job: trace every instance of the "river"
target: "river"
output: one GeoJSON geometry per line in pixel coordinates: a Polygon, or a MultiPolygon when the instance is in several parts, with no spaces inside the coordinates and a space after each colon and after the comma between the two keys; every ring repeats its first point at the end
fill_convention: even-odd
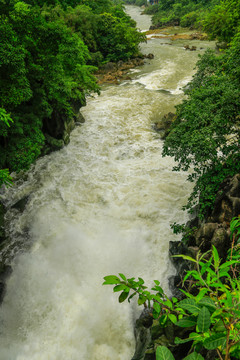
{"type": "MultiPolygon", "coordinates": [[[[100,96],[88,97],[87,106],[81,110],[87,122],[72,132],[70,144],[61,150],[39,159],[23,179],[16,181],[17,186],[7,190],[4,197],[9,210],[7,214],[8,230],[11,242],[3,254],[12,264],[13,272],[7,283],[7,292],[0,310],[0,360],[130,360],[134,351],[133,323],[140,311],[135,304],[118,304],[117,295],[112,293],[112,288],[102,286],[104,276],[121,272],[128,276],[143,277],[151,286],[151,279],[159,279],[168,292],[168,276],[174,271],[168,259],[168,241],[176,239],[169,226],[173,221],[184,222],[186,216],[181,210],[187,199],[191,187],[186,181],[186,173],[172,173],[173,159],[161,157],[162,142],[152,128],[153,121],[173,110],[175,105],[181,102],[184,96],[181,87],[190,80],[198,55],[209,46],[208,42],[193,42],[199,50],[195,52],[186,51],[182,46],[189,42],[180,40],[173,43],[168,39],[151,39],[141,47],[144,53],[154,53],[155,59],[146,61],[145,65],[131,72],[132,79],[117,85],[104,85],[100,96]],[[22,213],[15,209],[10,209],[11,205],[28,195],[28,202],[22,213]]],[[[149,16],[141,16],[139,7],[127,7],[127,11],[138,21],[140,29],[148,29],[150,22],[149,16]]]]}

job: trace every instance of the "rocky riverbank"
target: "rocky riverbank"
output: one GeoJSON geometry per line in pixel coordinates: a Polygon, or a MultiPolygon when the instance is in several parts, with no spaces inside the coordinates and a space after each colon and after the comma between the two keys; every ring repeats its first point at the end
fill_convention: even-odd
{"type": "MultiPolygon", "coordinates": [[[[226,258],[227,250],[231,248],[230,230],[229,226],[232,218],[240,215],[240,173],[231,178],[227,178],[222,184],[219,190],[213,209],[203,221],[196,216],[186,224],[184,237],[184,241],[169,242],[169,255],[176,269],[176,274],[169,279],[169,284],[173,294],[178,298],[184,296],[179,290],[182,286],[182,280],[188,270],[191,270],[192,263],[181,258],[175,258],[172,256],[184,254],[195,258],[198,252],[204,253],[211,249],[212,245],[216,247],[223,262],[226,258]]],[[[174,342],[175,337],[186,338],[190,332],[190,329],[181,328],[171,324],[166,327],[162,328],[159,324],[158,320],[153,320],[149,326],[149,314],[147,314],[148,319],[142,320],[142,317],[137,321],[136,330],[144,334],[142,328],[146,327],[146,330],[148,346],[142,359],[147,360],[155,360],[155,354],[156,348],[160,345],[167,346],[173,354],[176,360],[182,360],[188,353],[190,346],[188,343],[176,345],[174,342]]],[[[204,350],[202,354],[206,360],[214,360],[217,352],[204,350]]],[[[191,293],[191,283],[187,284],[184,289],[191,293]]],[[[136,347],[139,348],[139,343],[136,347]]],[[[144,343],[143,339],[140,340],[144,343]]]]}
{"type": "Polygon", "coordinates": [[[95,75],[96,76],[98,80],[98,84],[101,85],[105,83],[115,84],[119,84],[122,81],[127,80],[131,80],[131,76],[129,74],[129,70],[139,66],[143,66],[147,58],[148,59],[153,59],[155,55],[151,54],[147,54],[149,55],[143,55],[142,57],[138,57],[133,59],[129,59],[127,62],[120,61],[116,63],[114,62],[110,62],[105,64],[99,68],[95,75]]]}
{"type": "Polygon", "coordinates": [[[177,27],[157,28],[153,27],[148,31],[146,32],[146,36],[152,38],[164,39],[177,40],[207,40],[208,38],[207,34],[206,33],[196,32],[189,32],[189,29],[179,28],[181,27],[177,27]]]}

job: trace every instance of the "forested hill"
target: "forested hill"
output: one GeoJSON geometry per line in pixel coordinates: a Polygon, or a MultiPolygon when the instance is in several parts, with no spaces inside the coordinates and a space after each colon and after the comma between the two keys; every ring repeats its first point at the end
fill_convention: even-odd
{"type": "Polygon", "coordinates": [[[46,143],[46,139],[57,138],[57,146],[63,142],[67,143],[69,140],[65,130],[69,127],[79,108],[85,101],[85,95],[91,91],[99,91],[93,72],[102,62],[125,60],[138,55],[138,43],[143,40],[143,35],[137,32],[134,22],[126,15],[120,2],[116,0],[29,0],[22,1],[12,0],[0,1],[0,152],[0,184],[9,182],[8,171],[17,171],[28,168],[33,161],[40,155],[46,143]]]}

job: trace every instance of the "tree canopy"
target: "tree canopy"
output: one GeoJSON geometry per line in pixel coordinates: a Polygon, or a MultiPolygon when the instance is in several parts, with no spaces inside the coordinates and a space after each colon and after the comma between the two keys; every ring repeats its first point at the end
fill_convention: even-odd
{"type": "Polygon", "coordinates": [[[240,121],[240,33],[237,33],[232,40],[230,48],[221,56],[217,56],[211,51],[206,52],[198,63],[198,70],[185,91],[189,98],[177,107],[177,118],[173,125],[170,133],[165,142],[163,154],[173,156],[177,163],[175,170],[191,171],[188,179],[195,182],[194,190],[189,199],[188,208],[192,208],[195,204],[199,204],[200,215],[204,216],[212,208],[219,186],[227,176],[232,176],[240,171],[240,133],[239,129],[240,121]]]}
{"type": "Polygon", "coordinates": [[[158,3],[151,6],[146,7],[145,12],[153,15],[153,23],[158,26],[173,25],[190,26],[204,29],[209,35],[213,39],[217,38],[222,41],[229,41],[237,33],[240,22],[240,4],[238,0],[224,0],[220,1],[214,0],[159,0],[158,3]]]}
{"type": "MultiPolygon", "coordinates": [[[[55,125],[59,119],[70,120],[75,116],[76,109],[85,104],[85,95],[92,91],[99,91],[93,72],[99,64],[110,61],[126,60],[139,54],[138,45],[145,37],[137,31],[135,24],[125,12],[121,2],[109,0],[22,0],[5,0],[0,2],[0,149],[1,154],[0,163],[0,169],[8,169],[15,171],[28,168],[35,159],[42,153],[45,142],[45,136],[55,125]]],[[[1,170],[0,179],[0,186],[6,179],[7,170],[1,170]]],[[[60,132],[55,137],[61,136],[60,132]]]]}

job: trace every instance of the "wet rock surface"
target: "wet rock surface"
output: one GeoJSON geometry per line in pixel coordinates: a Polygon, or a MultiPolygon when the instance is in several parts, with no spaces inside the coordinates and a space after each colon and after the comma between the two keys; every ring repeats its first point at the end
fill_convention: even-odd
{"type": "MultiPolygon", "coordinates": [[[[179,290],[182,286],[182,281],[187,271],[193,269],[195,264],[179,257],[173,257],[176,255],[187,255],[196,258],[199,251],[203,253],[211,249],[212,245],[216,247],[223,262],[227,254],[227,250],[231,247],[230,232],[229,228],[230,222],[233,217],[239,216],[240,212],[240,173],[231,178],[227,178],[221,185],[212,211],[203,221],[199,221],[197,216],[187,223],[187,227],[193,230],[187,241],[171,241],[169,245],[169,252],[170,258],[176,270],[176,275],[169,277],[169,285],[173,295],[180,299],[184,296],[179,290]]],[[[164,328],[160,326],[158,320],[153,320],[152,327],[148,328],[147,337],[149,344],[145,353],[145,357],[134,357],[133,360],[156,360],[155,352],[158,345],[166,346],[170,349],[174,356],[175,360],[181,360],[187,355],[190,348],[189,343],[176,345],[174,342],[174,337],[187,338],[192,329],[178,327],[172,324],[164,328]],[[150,331],[150,341],[149,338],[149,329],[150,331]]],[[[207,360],[213,360],[217,357],[215,350],[209,351],[203,349],[202,356],[207,360]]],[[[194,293],[191,280],[185,282],[185,290],[194,293]]],[[[137,341],[136,348],[139,347],[138,338],[136,338],[137,341]]],[[[144,343],[143,338],[140,343],[144,343]]]]}
{"type": "Polygon", "coordinates": [[[134,68],[140,66],[144,65],[145,61],[144,59],[153,59],[155,55],[151,54],[147,54],[142,57],[131,59],[125,62],[121,61],[120,61],[116,63],[110,62],[102,66],[95,75],[97,76],[98,82],[100,85],[106,83],[118,84],[121,82],[119,81],[127,80],[131,80],[131,78],[129,74],[129,70],[134,68]]]}
{"type": "Polygon", "coordinates": [[[175,121],[176,117],[176,114],[169,112],[169,113],[164,115],[162,118],[157,121],[154,122],[153,126],[154,130],[158,132],[161,138],[161,139],[165,139],[169,133],[171,125],[175,121]]]}

